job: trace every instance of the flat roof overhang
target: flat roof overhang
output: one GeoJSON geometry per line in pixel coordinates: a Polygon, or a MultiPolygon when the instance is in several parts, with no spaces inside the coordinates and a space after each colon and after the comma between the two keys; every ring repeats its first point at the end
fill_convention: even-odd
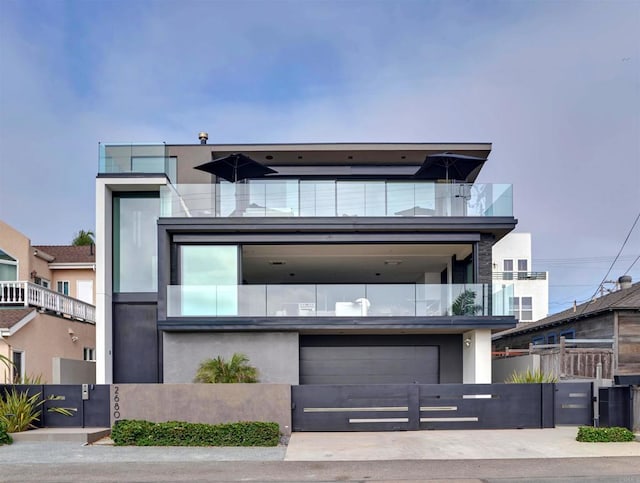
{"type": "Polygon", "coordinates": [[[201,156],[201,160],[221,158],[233,153],[245,153],[257,161],[272,166],[303,166],[384,165],[410,165],[421,166],[427,155],[448,152],[484,158],[488,158],[492,147],[492,143],[298,143],[294,144],[211,144],[167,145],[169,156],[187,152],[201,156]]]}
{"type": "Polygon", "coordinates": [[[516,321],[513,316],[458,317],[448,317],[359,317],[355,318],[343,317],[238,317],[199,318],[195,317],[184,318],[175,318],[158,321],[158,330],[170,332],[227,331],[296,331],[300,332],[319,331],[375,331],[382,331],[386,333],[396,333],[404,331],[417,331],[439,333],[460,333],[476,329],[504,330],[515,327],[516,321]]]}

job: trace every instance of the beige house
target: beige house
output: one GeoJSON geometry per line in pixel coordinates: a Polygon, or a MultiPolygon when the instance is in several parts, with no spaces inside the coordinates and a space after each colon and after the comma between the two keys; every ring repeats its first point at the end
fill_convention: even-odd
{"type": "Polygon", "coordinates": [[[0,363],[0,383],[19,380],[25,377],[39,377],[46,383],[94,382],[95,378],[94,362],[81,362],[95,360],[95,258],[93,246],[33,246],[27,237],[0,220],[0,354],[13,363],[13,367],[0,363]]]}

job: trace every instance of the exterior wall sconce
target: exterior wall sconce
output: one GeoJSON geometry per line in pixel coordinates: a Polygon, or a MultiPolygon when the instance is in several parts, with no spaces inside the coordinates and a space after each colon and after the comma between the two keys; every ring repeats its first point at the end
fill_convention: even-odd
{"type": "Polygon", "coordinates": [[[471,342],[472,342],[471,338],[468,337],[464,339],[464,346],[467,347],[467,348],[471,346],[471,342]]]}

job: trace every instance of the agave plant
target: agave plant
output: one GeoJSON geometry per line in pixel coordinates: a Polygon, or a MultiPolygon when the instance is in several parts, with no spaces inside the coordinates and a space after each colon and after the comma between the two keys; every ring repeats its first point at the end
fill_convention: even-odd
{"type": "Polygon", "coordinates": [[[249,364],[249,360],[244,354],[238,353],[234,353],[230,361],[226,361],[223,357],[219,356],[214,359],[206,359],[199,366],[194,382],[207,383],[253,383],[258,382],[258,373],[257,369],[249,364]]]}
{"type": "Polygon", "coordinates": [[[510,377],[504,382],[509,383],[514,383],[518,384],[529,383],[554,383],[558,382],[558,378],[551,374],[543,373],[540,369],[532,370],[528,368],[525,372],[520,372],[514,371],[510,377]]]}

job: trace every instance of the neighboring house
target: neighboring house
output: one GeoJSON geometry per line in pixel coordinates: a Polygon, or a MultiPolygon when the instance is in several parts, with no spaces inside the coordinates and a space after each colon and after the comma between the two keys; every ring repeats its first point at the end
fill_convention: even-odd
{"type": "Polygon", "coordinates": [[[514,228],[511,185],[475,184],[480,167],[461,176],[453,169],[437,173],[423,164],[428,155],[449,152],[486,159],[492,147],[487,143],[209,145],[204,143],[195,145],[101,145],[96,189],[97,303],[97,369],[99,383],[192,382],[199,363],[206,358],[243,352],[259,370],[261,382],[300,384],[335,383],[491,383],[491,333],[515,326],[515,319],[506,312],[512,286],[492,285],[491,247],[514,228]],[[260,177],[265,170],[241,163],[226,176],[233,183],[196,167],[239,152],[276,172],[260,177]]]}
{"type": "Polygon", "coordinates": [[[14,367],[7,367],[0,363],[0,382],[40,376],[44,382],[60,382],[66,369],[72,365],[65,360],[95,361],[95,308],[94,304],[95,255],[94,246],[33,246],[28,238],[0,220],[0,354],[14,363],[14,367]]]}
{"type": "Polygon", "coordinates": [[[509,313],[514,315],[518,321],[522,323],[540,320],[548,315],[548,297],[549,291],[548,272],[536,272],[532,271],[531,233],[516,233],[512,232],[497,242],[493,247],[493,284],[498,285],[513,285],[513,295],[508,302],[509,306],[509,313]]]}
{"type": "Polygon", "coordinates": [[[496,334],[493,338],[494,351],[504,351],[507,347],[513,349],[526,349],[531,344],[558,344],[562,336],[571,343],[570,339],[609,340],[613,342],[599,342],[591,344],[581,344],[577,347],[593,347],[613,348],[612,375],[640,374],[640,283],[631,284],[631,277],[625,277],[619,285],[619,290],[530,324],[522,325],[496,334]]]}

